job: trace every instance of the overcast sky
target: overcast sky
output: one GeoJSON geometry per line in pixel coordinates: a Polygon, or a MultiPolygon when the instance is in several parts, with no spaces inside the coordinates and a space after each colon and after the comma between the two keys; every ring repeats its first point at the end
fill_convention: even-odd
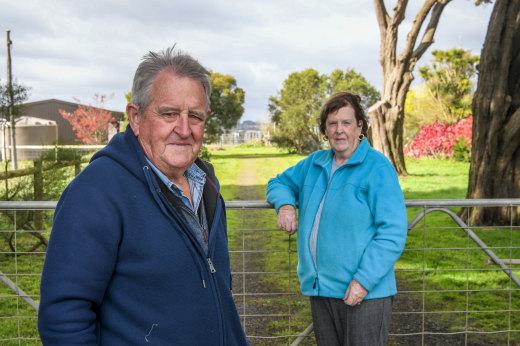
{"type": "MultiPolygon", "coordinates": [[[[74,102],[74,96],[86,104],[92,103],[94,93],[114,95],[105,108],[124,112],[126,104],[124,94],[130,90],[134,72],[142,56],[151,50],[161,50],[176,43],[178,48],[194,56],[207,68],[220,73],[233,75],[246,93],[244,120],[266,120],[268,97],[277,93],[290,73],[311,67],[324,74],[330,74],[331,70],[353,68],[381,91],[381,69],[378,61],[380,40],[373,2],[368,0],[163,0],[0,0],[0,24],[3,30],[0,42],[0,83],[7,80],[5,30],[11,30],[12,74],[16,80],[31,88],[29,102],[52,98],[74,102]]],[[[430,63],[432,49],[470,48],[474,54],[480,54],[492,9],[491,5],[475,7],[474,0],[453,0],[444,10],[435,36],[436,42],[424,55],[418,66],[430,63]]],[[[422,0],[411,0],[405,22],[400,29],[403,41],[419,4],[422,0]]],[[[387,9],[391,15],[395,1],[386,1],[387,9]]]]}

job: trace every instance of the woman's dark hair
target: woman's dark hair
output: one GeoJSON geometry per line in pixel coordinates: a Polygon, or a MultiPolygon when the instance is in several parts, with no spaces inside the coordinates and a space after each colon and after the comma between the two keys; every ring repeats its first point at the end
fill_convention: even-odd
{"type": "Polygon", "coordinates": [[[319,128],[321,133],[325,136],[326,122],[327,118],[329,114],[333,113],[344,107],[349,105],[353,107],[355,111],[356,122],[362,121],[362,134],[367,138],[368,126],[368,120],[363,109],[361,105],[361,99],[359,95],[354,94],[347,92],[337,92],[330,97],[323,106],[320,112],[319,119],[319,128]]]}

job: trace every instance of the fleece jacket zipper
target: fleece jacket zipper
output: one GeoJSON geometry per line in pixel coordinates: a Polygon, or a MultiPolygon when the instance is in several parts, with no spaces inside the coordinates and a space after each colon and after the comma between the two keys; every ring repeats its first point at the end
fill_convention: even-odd
{"type": "MultiPolygon", "coordinates": [[[[190,209],[184,205],[182,203],[181,207],[191,215],[195,221],[197,221],[203,232],[203,235],[204,239],[208,244],[208,254],[206,258],[212,274],[216,272],[216,270],[212,262],[211,258],[209,254],[209,238],[208,233],[202,221],[202,217],[200,216],[197,220],[197,217],[195,213],[190,209]]],[[[200,247],[200,244],[198,244],[198,241],[195,241],[199,247],[200,247]]],[[[200,248],[201,252],[205,252],[201,249],[200,248]]]]}
{"type": "MultiPolygon", "coordinates": [[[[155,185],[151,176],[149,167],[145,166],[146,177],[151,186],[155,187],[153,190],[155,191],[154,196],[161,197],[158,201],[162,210],[182,228],[186,230],[185,232],[180,232],[185,239],[187,237],[192,246],[185,245],[189,248],[193,255],[193,260],[199,265],[199,273],[201,277],[202,285],[206,290],[207,286],[203,274],[203,270],[200,266],[201,264],[193,250],[195,247],[204,258],[205,256],[204,251],[189,229],[188,230],[183,221],[178,219],[180,217],[179,212],[169,200],[167,196],[161,190],[160,186],[155,185]],[[164,208],[170,209],[167,212],[164,208]]],[[[208,242],[208,255],[206,258],[211,274],[210,276],[213,284],[213,292],[214,296],[221,329],[220,332],[222,340],[222,345],[225,345],[224,320],[221,310],[222,306],[217,280],[215,276],[216,270],[211,259],[212,248],[211,243],[214,247],[214,242],[209,241],[209,238],[214,235],[216,231],[211,232],[211,236],[206,231],[208,242]]],[[[176,204],[186,210],[199,222],[199,223],[204,231],[205,229],[192,210],[188,209],[183,203],[176,204]]],[[[218,212],[213,217],[213,228],[215,228],[216,224],[215,220],[219,220],[221,211],[218,207],[214,209],[218,212]]]]}

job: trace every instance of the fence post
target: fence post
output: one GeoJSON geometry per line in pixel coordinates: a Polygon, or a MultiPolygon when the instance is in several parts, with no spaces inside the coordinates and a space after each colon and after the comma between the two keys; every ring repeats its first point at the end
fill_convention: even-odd
{"type": "Polygon", "coordinates": [[[79,159],[80,160],[76,160],[74,165],[75,169],[75,176],[77,176],[81,171],[81,160],[79,159]]]}
{"type": "MultiPolygon", "coordinates": [[[[42,160],[34,160],[34,171],[33,175],[34,179],[34,201],[41,201],[43,198],[43,173],[42,160]]],[[[43,230],[43,212],[40,210],[35,210],[34,215],[34,224],[36,230],[43,230]]]]}

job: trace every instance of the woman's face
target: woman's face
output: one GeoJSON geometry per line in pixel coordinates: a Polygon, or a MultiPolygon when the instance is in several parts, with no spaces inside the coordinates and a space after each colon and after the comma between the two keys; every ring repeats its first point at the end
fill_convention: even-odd
{"type": "Polygon", "coordinates": [[[326,122],[325,134],[328,138],[331,147],[338,159],[348,160],[359,145],[359,137],[362,132],[362,121],[356,122],[355,111],[353,107],[348,105],[332,113],[328,114],[326,122]]]}

